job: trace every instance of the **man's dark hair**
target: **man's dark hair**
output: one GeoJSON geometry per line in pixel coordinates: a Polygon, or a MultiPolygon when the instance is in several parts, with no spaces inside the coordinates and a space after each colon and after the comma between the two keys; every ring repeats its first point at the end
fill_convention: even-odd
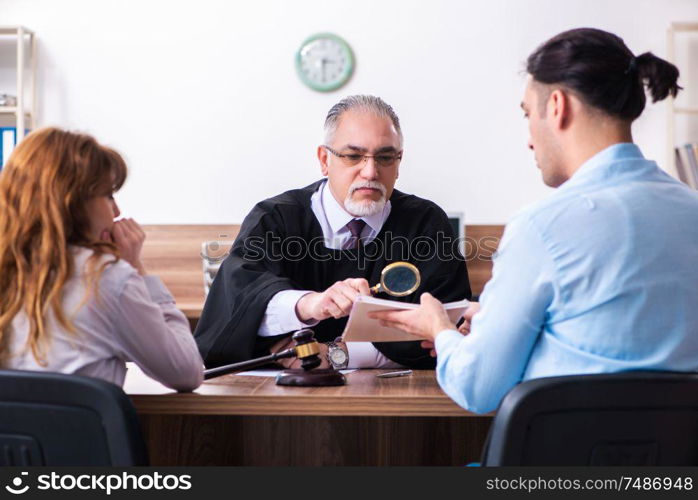
{"type": "Polygon", "coordinates": [[[677,83],[679,71],[676,66],[648,52],[635,57],[619,36],[600,30],[589,28],[580,28],[563,32],[545,42],[530,55],[527,61],[527,71],[535,81],[545,84],[558,84],[570,90],[587,104],[617,118],[632,121],[640,116],[646,104],[645,85],[648,89],[654,102],[665,99],[669,94],[675,97],[680,88],[677,83]]]}

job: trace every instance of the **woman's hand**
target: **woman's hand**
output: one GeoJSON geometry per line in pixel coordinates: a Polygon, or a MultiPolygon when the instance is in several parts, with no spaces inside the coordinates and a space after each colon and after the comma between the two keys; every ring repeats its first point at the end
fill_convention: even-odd
{"type": "Polygon", "coordinates": [[[137,222],[130,218],[120,220],[115,222],[111,234],[113,242],[118,249],[122,258],[131,265],[142,275],[146,274],[140,255],[145,238],[145,233],[137,222]]]}

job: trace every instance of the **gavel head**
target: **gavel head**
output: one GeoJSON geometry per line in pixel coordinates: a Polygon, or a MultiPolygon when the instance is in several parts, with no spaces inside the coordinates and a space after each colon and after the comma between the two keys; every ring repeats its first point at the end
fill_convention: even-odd
{"type": "Polygon", "coordinates": [[[301,329],[292,336],[293,341],[296,343],[295,348],[297,358],[301,360],[301,368],[307,371],[316,368],[321,364],[319,343],[314,338],[314,332],[310,329],[301,329]]]}

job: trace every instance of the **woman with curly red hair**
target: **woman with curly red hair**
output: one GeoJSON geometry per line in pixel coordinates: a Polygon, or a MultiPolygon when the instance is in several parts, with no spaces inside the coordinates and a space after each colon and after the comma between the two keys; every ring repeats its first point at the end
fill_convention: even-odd
{"type": "Polygon", "coordinates": [[[113,220],[121,214],[112,196],[125,182],[127,170],[124,160],[116,151],[100,144],[92,137],[55,128],[43,128],[29,135],[16,148],[0,175],[0,363],[3,368],[53,371],[91,376],[122,385],[125,377],[127,361],[133,361],[148,375],[176,390],[193,390],[202,383],[203,365],[186,318],[175,306],[172,296],[157,277],[147,275],[139,257],[145,234],[133,219],[113,220]]]}

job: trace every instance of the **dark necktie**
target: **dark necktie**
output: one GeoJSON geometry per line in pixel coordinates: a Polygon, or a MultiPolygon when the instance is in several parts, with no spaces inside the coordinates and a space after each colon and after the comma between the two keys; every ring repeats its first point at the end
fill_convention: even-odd
{"type": "Polygon", "coordinates": [[[355,249],[359,247],[361,234],[363,230],[366,225],[366,222],[360,219],[353,219],[345,225],[350,230],[351,236],[344,245],[344,249],[355,249]]]}

